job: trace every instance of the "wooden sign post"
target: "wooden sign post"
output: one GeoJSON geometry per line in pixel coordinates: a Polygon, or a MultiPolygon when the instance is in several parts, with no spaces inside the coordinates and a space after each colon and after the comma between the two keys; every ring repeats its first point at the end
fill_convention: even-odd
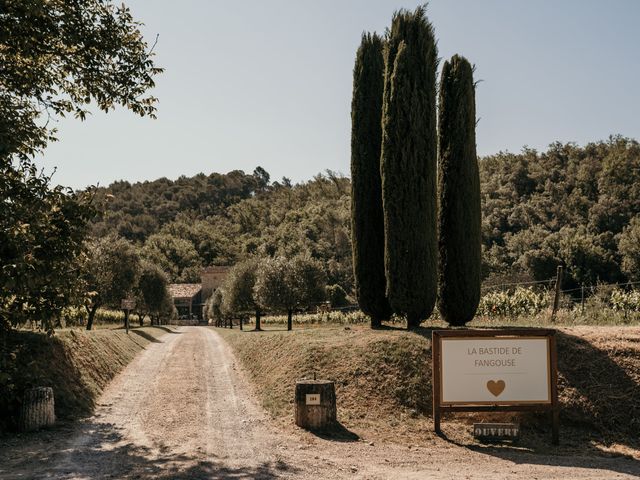
{"type": "Polygon", "coordinates": [[[502,330],[441,330],[432,332],[433,414],[435,432],[441,434],[441,413],[448,412],[549,411],[552,419],[552,440],[554,444],[559,444],[559,407],[557,395],[557,358],[555,330],[545,329],[506,329],[502,330]]]}

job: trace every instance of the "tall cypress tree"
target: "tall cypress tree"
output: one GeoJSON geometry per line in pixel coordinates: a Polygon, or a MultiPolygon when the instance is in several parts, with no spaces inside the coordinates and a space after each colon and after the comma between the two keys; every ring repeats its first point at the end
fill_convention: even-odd
{"type": "Polygon", "coordinates": [[[380,171],[382,98],[384,85],[384,73],[383,40],[375,34],[363,34],[360,47],[357,51],[353,77],[351,156],[351,217],[353,264],[357,298],[362,311],[371,317],[371,326],[376,327],[391,316],[391,311],[385,292],[386,284],[384,266],[384,227],[380,171]]]}
{"type": "Polygon", "coordinates": [[[437,172],[436,89],[437,50],[433,28],[427,19],[424,7],[419,7],[413,12],[402,10],[394,14],[385,52],[386,65],[382,124],[383,128],[381,167],[385,236],[385,266],[388,298],[394,311],[407,317],[408,329],[417,327],[421,320],[429,316],[435,307],[437,286],[436,183],[437,172]]]}
{"type": "Polygon", "coordinates": [[[480,298],[481,276],[481,208],[479,170],[477,161],[475,128],[476,124],[475,99],[475,89],[473,81],[473,68],[464,57],[455,55],[443,65],[440,87],[439,110],[439,217],[439,297],[438,308],[444,319],[451,325],[462,326],[474,317],[480,298]]]}

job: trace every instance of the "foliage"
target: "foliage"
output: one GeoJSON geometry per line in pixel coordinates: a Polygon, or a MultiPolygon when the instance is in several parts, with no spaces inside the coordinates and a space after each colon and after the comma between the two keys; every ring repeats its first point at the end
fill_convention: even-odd
{"type": "Polygon", "coordinates": [[[2,265],[0,272],[0,330],[14,327],[27,321],[38,321],[46,331],[52,331],[64,307],[83,302],[83,286],[78,280],[79,266],[83,259],[82,242],[87,230],[87,222],[96,214],[89,194],[76,194],[59,186],[51,186],[49,177],[39,172],[33,163],[24,161],[13,164],[8,160],[0,159],[0,258],[2,265]]]}
{"type": "Polygon", "coordinates": [[[51,177],[39,172],[31,159],[45,148],[48,142],[56,139],[52,120],[70,113],[85,120],[90,103],[107,112],[119,104],[141,115],[154,116],[156,99],[146,93],[154,86],[153,77],[162,71],[154,65],[151,52],[142,37],[139,26],[124,5],[117,7],[107,0],[85,0],[81,2],[58,0],[3,0],[0,9],[0,152],[0,257],[2,267],[0,282],[0,330],[29,321],[39,321],[50,333],[65,306],[82,304],[82,286],[78,281],[79,266],[82,262],[82,245],[87,223],[95,214],[91,201],[92,193],[78,194],[51,184],[51,177]]]}
{"type": "Polygon", "coordinates": [[[461,326],[473,319],[480,299],[481,267],[481,223],[480,184],[476,148],[475,127],[476,123],[475,100],[475,89],[473,81],[473,68],[465,58],[455,55],[443,65],[440,88],[438,132],[439,136],[438,184],[439,188],[438,236],[439,259],[439,311],[449,325],[461,326]]]}
{"type": "Polygon", "coordinates": [[[436,198],[436,84],[437,50],[433,29],[426,17],[424,7],[419,7],[412,13],[402,9],[394,15],[385,50],[385,80],[382,124],[383,128],[381,169],[385,233],[385,267],[388,297],[394,312],[407,316],[409,328],[415,327],[432,312],[436,299],[437,277],[436,198]]]}
{"type": "Polygon", "coordinates": [[[623,230],[618,236],[618,251],[622,259],[621,268],[629,280],[634,281],[640,281],[640,215],[636,215],[623,230]]]}
{"type": "MultiPolygon", "coordinates": [[[[619,268],[622,253],[620,243],[615,240],[640,212],[640,168],[640,146],[637,141],[616,135],[605,142],[590,143],[583,147],[572,144],[554,143],[543,153],[526,148],[519,154],[501,152],[480,160],[481,187],[483,208],[482,223],[484,254],[484,276],[504,272],[525,272],[537,281],[552,277],[558,264],[565,264],[569,284],[615,283],[625,279],[619,268]]],[[[626,269],[627,278],[631,273],[626,269]]]]}
{"type": "Polygon", "coordinates": [[[231,268],[226,277],[222,289],[224,293],[221,308],[224,313],[228,314],[232,314],[252,312],[259,310],[259,306],[254,299],[254,289],[256,282],[257,269],[259,264],[256,258],[251,258],[235,265],[231,268]]]}
{"type": "Polygon", "coordinates": [[[115,309],[120,308],[121,299],[131,296],[138,283],[141,271],[140,259],[132,245],[126,239],[114,237],[106,237],[102,239],[92,241],[88,246],[88,261],[84,267],[83,276],[90,291],[91,300],[87,308],[89,315],[87,323],[87,330],[91,329],[96,310],[103,305],[115,309]]]}
{"type": "Polygon", "coordinates": [[[175,314],[175,308],[174,303],[168,288],[169,283],[167,275],[156,265],[144,261],[141,266],[141,271],[137,286],[138,298],[136,309],[140,314],[150,315],[153,324],[154,319],[158,324],[162,318],[167,319],[173,318],[175,314]]]}
{"type": "Polygon", "coordinates": [[[187,283],[198,282],[200,278],[201,267],[202,267],[200,258],[192,243],[186,240],[167,234],[158,233],[153,235],[148,238],[141,250],[141,256],[148,261],[159,266],[164,271],[168,273],[170,280],[174,283],[187,283]]]}
{"type": "Polygon", "coordinates": [[[222,310],[223,297],[224,297],[222,288],[217,288],[213,293],[207,300],[205,306],[206,315],[208,320],[214,320],[215,322],[219,322],[224,319],[224,314],[222,310]]]}
{"type": "Polygon", "coordinates": [[[620,289],[616,289],[612,291],[610,299],[612,309],[616,311],[621,311],[626,314],[629,312],[640,312],[640,290],[625,291],[620,289]]]}
{"type": "MultiPolygon", "coordinates": [[[[67,307],[61,312],[62,323],[64,327],[86,326],[86,321],[87,313],[85,307],[67,307]]],[[[94,326],[97,325],[122,324],[124,320],[124,312],[121,310],[114,310],[103,308],[99,308],[96,312],[94,318],[94,326]]],[[[132,314],[129,319],[133,322],[139,319],[138,315],[132,314]]]]}
{"type": "Polygon", "coordinates": [[[269,258],[262,261],[258,267],[254,292],[255,299],[260,306],[273,312],[282,311],[290,312],[296,308],[309,306],[324,300],[326,279],[320,263],[307,256],[298,255],[289,260],[283,257],[269,258]]]}
{"type": "Polygon", "coordinates": [[[17,155],[24,159],[32,156],[54,138],[55,132],[45,120],[70,113],[83,120],[89,112],[86,106],[93,101],[105,113],[119,104],[141,115],[154,115],[156,98],[145,93],[154,86],[153,77],[162,71],[153,64],[152,55],[139,29],[141,23],[134,21],[126,5],[116,6],[107,0],[85,0],[81,2],[70,2],[62,0],[35,0],[28,2],[20,0],[3,0],[0,12],[0,110],[0,156],[17,155]]]}
{"type": "Polygon", "coordinates": [[[493,317],[501,317],[505,316],[512,317],[523,316],[527,315],[532,316],[538,314],[549,306],[548,296],[543,293],[537,292],[531,288],[518,287],[512,291],[492,291],[483,295],[480,300],[478,310],[478,315],[493,317]]]}
{"type": "Polygon", "coordinates": [[[352,252],[356,296],[361,309],[370,316],[372,326],[380,326],[382,321],[390,317],[391,311],[386,294],[386,281],[384,267],[384,223],[380,172],[382,99],[384,86],[384,74],[383,41],[376,33],[363,35],[356,57],[353,82],[353,95],[351,109],[352,124],[351,139],[351,216],[352,252]]]}
{"type": "Polygon", "coordinates": [[[174,181],[164,178],[152,181],[131,184],[125,181],[115,182],[105,188],[98,188],[96,194],[99,199],[108,198],[105,216],[94,225],[94,235],[101,236],[108,232],[114,232],[132,241],[142,243],[150,236],[175,221],[177,224],[176,228],[163,231],[192,241],[199,254],[206,258],[208,263],[216,261],[215,250],[209,245],[199,243],[208,241],[206,232],[213,230],[203,225],[194,225],[195,222],[204,220],[210,216],[223,214],[225,209],[264,190],[268,181],[268,174],[258,166],[251,176],[237,170],[224,174],[213,173],[209,175],[199,174],[193,177],[182,176],[174,181]]]}
{"type": "Polygon", "coordinates": [[[330,285],[326,287],[327,297],[331,307],[336,308],[343,307],[349,304],[347,293],[345,291],[340,285],[330,285]]]}
{"type": "MultiPolygon", "coordinates": [[[[517,277],[520,281],[554,278],[558,264],[566,266],[566,289],[597,281],[614,283],[634,278],[633,262],[625,269],[623,260],[632,261],[636,243],[631,235],[628,242],[623,242],[625,230],[640,213],[633,200],[623,196],[632,189],[626,183],[639,183],[640,148],[635,140],[615,136],[608,141],[594,143],[581,147],[571,144],[553,144],[542,154],[526,148],[520,154],[502,153],[482,158],[479,162],[482,200],[483,278],[499,276],[517,277]],[[627,205],[630,210],[620,222],[620,230],[598,230],[594,215],[613,197],[627,205]],[[623,176],[601,166],[612,161],[624,172],[623,176]],[[602,175],[615,175],[605,180],[602,175]],[[601,191],[599,185],[607,186],[601,191]]],[[[163,181],[130,184],[122,182],[98,191],[96,200],[101,202],[110,191],[116,196],[107,203],[107,219],[94,225],[94,235],[100,237],[117,232],[124,223],[114,222],[115,209],[121,209],[133,223],[140,214],[154,219],[154,229],[140,233],[134,242],[139,246],[154,233],[180,238],[190,244],[183,269],[188,275],[167,271],[175,278],[195,279],[201,265],[233,264],[252,256],[265,257],[307,254],[321,262],[328,278],[328,284],[339,284],[349,295],[353,295],[353,273],[350,236],[350,180],[331,171],[307,182],[288,186],[283,182],[265,183],[264,174],[259,188],[245,197],[231,193],[233,183],[244,184],[243,176],[218,175],[220,190],[204,175],[181,179],[175,182],[163,181]],[[205,205],[195,206],[184,200],[177,206],[164,197],[187,199],[204,193],[209,188],[213,192],[205,205]],[[159,214],[165,207],[176,209],[164,219],[159,214]]]]}

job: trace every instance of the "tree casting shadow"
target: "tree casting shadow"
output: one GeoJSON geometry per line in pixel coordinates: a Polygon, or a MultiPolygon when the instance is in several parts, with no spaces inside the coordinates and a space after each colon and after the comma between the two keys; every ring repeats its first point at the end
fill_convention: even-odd
{"type": "Polygon", "coordinates": [[[15,442],[13,446],[4,445],[0,457],[3,461],[0,470],[1,478],[83,478],[88,479],[117,478],[156,479],[160,480],[179,479],[271,479],[278,478],[284,473],[297,473],[298,469],[281,460],[260,463],[254,466],[235,467],[228,465],[221,459],[214,456],[206,457],[172,453],[167,449],[159,454],[144,446],[131,443],[122,443],[123,435],[114,425],[95,421],[86,421],[78,426],[73,435],[69,432],[65,435],[58,434],[56,442],[48,442],[44,449],[39,444],[36,449],[24,444],[42,442],[39,436],[41,432],[23,440],[22,445],[15,442]],[[74,437],[79,434],[84,439],[80,444],[74,443],[74,437]],[[85,435],[88,441],[84,441],[85,435]]]}

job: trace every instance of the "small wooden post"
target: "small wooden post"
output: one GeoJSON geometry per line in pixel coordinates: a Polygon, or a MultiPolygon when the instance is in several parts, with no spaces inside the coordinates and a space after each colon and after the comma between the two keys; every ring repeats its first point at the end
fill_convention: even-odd
{"type": "Polygon", "coordinates": [[[243,318],[244,317],[240,316],[239,321],[239,326],[240,330],[243,330],[243,318]]]}
{"type": "Polygon", "coordinates": [[[310,430],[325,430],[334,426],[337,423],[335,385],[333,381],[323,380],[302,380],[296,382],[295,397],[295,421],[297,426],[310,430]]]}
{"type": "Polygon", "coordinates": [[[551,386],[552,418],[552,442],[555,446],[559,444],[559,431],[560,417],[559,419],[560,407],[558,398],[557,377],[557,352],[556,335],[554,331],[550,336],[549,343],[550,364],[551,386]]]}
{"type": "Polygon", "coordinates": [[[440,371],[440,337],[436,332],[432,332],[432,375],[433,403],[432,407],[434,427],[435,434],[441,435],[441,420],[440,403],[440,371]]]}
{"type": "Polygon", "coordinates": [[[554,321],[559,307],[559,302],[561,290],[561,286],[563,274],[563,268],[560,264],[557,268],[557,273],[555,289],[555,293],[552,314],[552,321],[554,321]]]}
{"type": "Polygon", "coordinates": [[[49,387],[37,387],[25,391],[22,404],[20,418],[20,429],[23,431],[30,431],[38,429],[42,427],[50,426],[55,423],[55,409],[53,388],[49,387]]]}

